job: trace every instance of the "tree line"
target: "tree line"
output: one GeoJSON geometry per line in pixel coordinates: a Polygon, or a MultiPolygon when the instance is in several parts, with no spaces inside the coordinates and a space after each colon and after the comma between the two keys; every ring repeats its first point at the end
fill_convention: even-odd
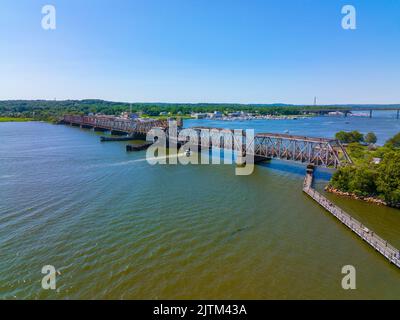
{"type": "Polygon", "coordinates": [[[347,108],[350,106],[319,106],[297,105],[275,104],[246,104],[212,103],[200,103],[196,104],[184,103],[136,103],[114,102],[92,99],[85,100],[67,100],[63,101],[37,100],[16,100],[0,101],[0,116],[9,117],[22,117],[48,121],[54,120],[65,114],[77,114],[100,113],[108,115],[118,114],[129,111],[136,112],[141,112],[145,115],[152,116],[157,116],[162,112],[166,112],[172,115],[189,115],[193,112],[207,113],[217,111],[224,113],[236,112],[241,111],[255,113],[262,115],[299,115],[306,111],[311,112],[316,109],[333,110],[339,110],[342,108],[347,108]]]}

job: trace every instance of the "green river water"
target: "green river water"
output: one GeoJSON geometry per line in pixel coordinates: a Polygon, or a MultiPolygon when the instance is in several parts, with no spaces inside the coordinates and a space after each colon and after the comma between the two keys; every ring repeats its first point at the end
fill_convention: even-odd
{"type": "MultiPolygon", "coordinates": [[[[77,128],[40,123],[1,123],[0,128],[0,298],[13,299],[85,299],[306,299],[369,299],[400,299],[400,270],[389,263],[301,192],[305,170],[303,166],[274,161],[260,166],[249,176],[235,176],[233,165],[149,165],[145,159],[145,152],[125,153],[125,142],[99,143],[99,134],[77,128]],[[57,290],[43,290],[41,286],[43,265],[54,265],[59,272],[57,276],[57,290]],[[345,291],[341,286],[343,265],[354,265],[357,271],[357,289],[345,291]]],[[[328,195],[334,201],[396,247],[400,248],[400,211],[340,197],[328,195]]],[[[319,170],[317,184],[320,189],[326,184],[330,172],[319,170]]]]}

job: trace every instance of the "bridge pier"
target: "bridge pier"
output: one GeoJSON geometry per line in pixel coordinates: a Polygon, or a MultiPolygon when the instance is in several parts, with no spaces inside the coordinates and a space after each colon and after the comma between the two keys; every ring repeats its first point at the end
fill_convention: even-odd
{"type": "Polygon", "coordinates": [[[132,138],[135,140],[146,140],[146,134],[140,133],[136,133],[132,135],[132,138]]]}
{"type": "Polygon", "coordinates": [[[241,167],[246,165],[246,155],[237,155],[236,163],[238,167],[241,167]]]}
{"type": "MultiPolygon", "coordinates": [[[[243,155],[238,155],[237,158],[236,162],[238,166],[245,166],[246,164],[246,156],[245,154],[243,155]]],[[[254,159],[254,164],[260,163],[262,162],[269,161],[272,159],[267,157],[261,156],[256,156],[255,154],[254,159]]]]}
{"type": "Polygon", "coordinates": [[[254,161],[255,165],[257,163],[265,162],[266,161],[270,161],[271,159],[271,158],[260,156],[254,156],[254,161]]]}
{"type": "Polygon", "coordinates": [[[145,144],[135,145],[128,145],[126,146],[126,150],[127,152],[140,151],[146,150],[154,143],[143,143],[145,144]]]}
{"type": "Polygon", "coordinates": [[[115,130],[111,130],[111,135],[113,135],[124,136],[128,134],[129,133],[121,131],[115,130]]]}
{"type": "Polygon", "coordinates": [[[400,117],[400,110],[397,110],[397,119],[399,119],[400,117]]]}
{"type": "Polygon", "coordinates": [[[368,117],[372,118],[372,116],[373,110],[371,108],[370,112],[370,116],[368,117]]]}
{"type": "Polygon", "coordinates": [[[94,131],[99,132],[105,132],[109,130],[102,128],[98,127],[94,127],[94,131]]]}
{"type": "Polygon", "coordinates": [[[90,125],[81,125],[80,128],[83,129],[91,129],[94,127],[90,125]]]}

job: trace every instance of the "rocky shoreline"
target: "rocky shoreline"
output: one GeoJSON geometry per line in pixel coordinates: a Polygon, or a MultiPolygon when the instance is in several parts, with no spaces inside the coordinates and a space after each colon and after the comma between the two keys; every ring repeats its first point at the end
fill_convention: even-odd
{"type": "Polygon", "coordinates": [[[359,196],[353,193],[348,192],[344,192],[340,190],[334,188],[329,185],[325,187],[325,191],[341,196],[349,197],[353,199],[360,200],[379,205],[389,206],[398,208],[398,206],[394,206],[390,204],[389,204],[381,199],[374,197],[367,197],[359,196]]]}

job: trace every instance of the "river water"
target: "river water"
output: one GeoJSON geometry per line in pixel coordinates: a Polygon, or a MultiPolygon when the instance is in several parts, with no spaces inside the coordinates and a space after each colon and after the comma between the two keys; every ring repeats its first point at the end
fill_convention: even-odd
{"type": "MultiPolygon", "coordinates": [[[[145,159],[145,152],[125,153],[125,142],[100,143],[98,133],[73,127],[31,122],[31,123],[0,123],[0,298],[55,299],[59,298],[152,299],[311,299],[400,298],[400,272],[301,192],[305,170],[304,166],[275,161],[257,166],[252,176],[235,176],[233,165],[149,165],[145,159]],[[357,270],[357,290],[343,290],[341,268],[352,264],[357,270]],[[52,264],[57,270],[57,290],[42,290],[42,268],[52,264]]],[[[381,143],[400,130],[400,121],[386,115],[370,119],[360,118],[319,118],[292,120],[229,122],[199,120],[186,122],[186,126],[201,125],[255,129],[259,132],[284,132],[329,137],[340,129],[376,132],[381,143]]],[[[329,195],[334,201],[396,247],[400,248],[400,211],[329,195]]],[[[318,170],[317,183],[321,189],[330,177],[330,171],[318,170]]]]}

